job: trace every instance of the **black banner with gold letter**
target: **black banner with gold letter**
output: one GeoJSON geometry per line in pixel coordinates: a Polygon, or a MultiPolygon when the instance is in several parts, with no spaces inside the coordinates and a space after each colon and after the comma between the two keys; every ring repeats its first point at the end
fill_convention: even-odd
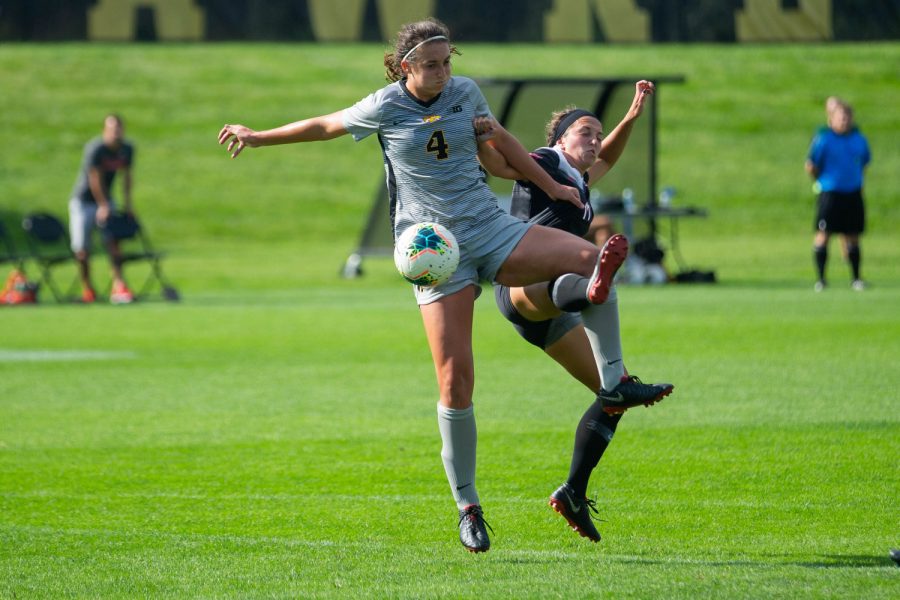
{"type": "Polygon", "coordinates": [[[892,40],[900,39],[900,0],[490,0],[252,0],[0,0],[0,41],[46,41],[69,40],[115,41],[174,41],[245,40],[342,42],[365,41],[388,42],[402,24],[432,15],[447,23],[459,41],[601,43],[717,42],[721,43],[892,40]]]}

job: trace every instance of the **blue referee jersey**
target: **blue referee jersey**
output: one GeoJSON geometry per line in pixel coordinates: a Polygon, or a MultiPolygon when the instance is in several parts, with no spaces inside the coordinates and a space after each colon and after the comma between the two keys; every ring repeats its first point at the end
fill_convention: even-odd
{"type": "Polygon", "coordinates": [[[866,139],[856,127],[842,136],[827,127],[823,127],[814,136],[809,151],[808,158],[818,171],[817,181],[822,192],[834,192],[847,193],[860,190],[863,185],[863,172],[871,159],[869,147],[866,139]]]}

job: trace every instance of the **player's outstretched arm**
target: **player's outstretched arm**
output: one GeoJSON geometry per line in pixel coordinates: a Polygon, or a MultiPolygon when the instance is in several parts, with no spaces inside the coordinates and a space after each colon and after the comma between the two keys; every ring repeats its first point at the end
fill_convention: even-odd
{"type": "Polygon", "coordinates": [[[514,180],[522,179],[521,174],[509,164],[505,157],[494,145],[492,140],[494,131],[493,129],[495,121],[488,117],[476,117],[473,123],[478,143],[478,159],[482,166],[490,175],[501,178],[514,180]]]}
{"type": "Polygon", "coordinates": [[[331,114],[311,118],[284,125],[280,127],[263,131],[256,131],[240,124],[226,124],[219,133],[218,141],[221,146],[227,143],[227,149],[233,159],[246,147],[257,147],[283,144],[329,140],[349,133],[344,126],[342,117],[343,111],[339,111],[331,114]]]}
{"type": "Polygon", "coordinates": [[[641,80],[635,83],[635,95],[629,108],[622,120],[603,140],[597,161],[589,170],[589,181],[592,185],[610,170],[622,155],[626,146],[635,122],[643,112],[645,104],[656,89],[652,82],[645,80],[641,80]]]}
{"type": "Polygon", "coordinates": [[[535,162],[519,141],[499,124],[495,122],[492,139],[493,147],[504,156],[510,167],[518,172],[520,176],[516,179],[529,180],[538,186],[552,198],[557,200],[570,202],[579,208],[583,208],[579,192],[575,188],[559,184],[542,168],[535,162]]]}
{"type": "Polygon", "coordinates": [[[504,155],[497,150],[491,141],[484,141],[478,143],[478,159],[484,169],[492,176],[512,180],[524,179],[518,171],[509,165],[504,155]]]}

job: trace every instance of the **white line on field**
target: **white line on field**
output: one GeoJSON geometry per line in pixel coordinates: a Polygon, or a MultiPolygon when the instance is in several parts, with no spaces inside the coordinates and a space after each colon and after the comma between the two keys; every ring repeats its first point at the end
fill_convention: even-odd
{"type": "Polygon", "coordinates": [[[136,353],[129,351],[64,350],[51,350],[47,349],[25,350],[0,349],[0,363],[5,362],[56,362],[91,361],[133,359],[137,357],[136,353]]]}

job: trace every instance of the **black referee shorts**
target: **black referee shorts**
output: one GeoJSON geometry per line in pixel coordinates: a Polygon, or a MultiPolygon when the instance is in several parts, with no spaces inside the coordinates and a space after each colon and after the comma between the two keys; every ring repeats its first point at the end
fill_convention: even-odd
{"type": "Polygon", "coordinates": [[[821,192],[818,197],[815,230],[830,233],[836,233],[854,235],[863,233],[865,226],[865,209],[861,189],[850,193],[834,192],[821,192]]]}

